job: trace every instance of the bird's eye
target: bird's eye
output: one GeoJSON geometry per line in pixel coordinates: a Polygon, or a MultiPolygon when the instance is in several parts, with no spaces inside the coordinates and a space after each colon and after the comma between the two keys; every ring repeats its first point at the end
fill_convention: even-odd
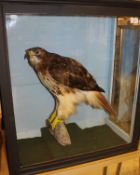
{"type": "Polygon", "coordinates": [[[39,55],[40,53],[40,51],[38,50],[34,52],[36,53],[34,54],[39,55]]]}

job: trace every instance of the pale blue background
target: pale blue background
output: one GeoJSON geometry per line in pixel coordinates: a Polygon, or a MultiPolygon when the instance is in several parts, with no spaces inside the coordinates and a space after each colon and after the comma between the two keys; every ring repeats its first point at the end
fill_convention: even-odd
{"type": "MultiPolygon", "coordinates": [[[[24,58],[25,49],[36,46],[42,47],[51,52],[54,52],[65,56],[72,57],[80,61],[96,79],[100,86],[105,89],[107,98],[109,99],[111,85],[112,65],[114,57],[115,27],[115,18],[101,17],[69,17],[47,16],[25,16],[7,15],[7,33],[9,53],[10,67],[12,84],[12,88],[16,125],[18,138],[22,138],[38,136],[40,135],[40,128],[45,126],[45,121],[53,109],[54,103],[52,96],[48,92],[40,83],[34,72],[27,62],[24,58]]],[[[82,128],[84,128],[104,124],[104,119],[108,116],[103,110],[93,109],[88,106],[82,104],[82,105],[78,107],[78,112],[70,118],[68,122],[75,122],[82,128]]]]}

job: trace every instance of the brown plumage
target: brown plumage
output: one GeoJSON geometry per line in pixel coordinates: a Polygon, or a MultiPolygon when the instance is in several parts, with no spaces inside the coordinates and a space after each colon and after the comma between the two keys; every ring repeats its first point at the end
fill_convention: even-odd
{"type": "Polygon", "coordinates": [[[46,73],[46,69],[47,70],[54,80],[64,85],[72,88],[76,88],[82,90],[86,90],[88,91],[95,90],[103,92],[105,91],[100,87],[98,86],[96,82],[93,78],[91,74],[89,74],[87,70],[77,61],[71,58],[61,56],[57,54],[51,53],[48,52],[43,49],[39,48],[32,48],[27,50],[27,55],[26,55],[28,58],[28,51],[31,51],[40,50],[40,55],[37,55],[37,56],[40,60],[41,61],[36,64],[38,65],[33,64],[33,63],[29,58],[28,60],[33,69],[38,72],[39,71],[46,73]]]}
{"type": "MultiPolygon", "coordinates": [[[[83,102],[93,107],[102,108],[106,111],[111,115],[115,115],[115,113],[111,106],[103,95],[104,90],[98,85],[96,81],[93,77],[86,69],[86,68],[77,61],[71,58],[58,55],[59,54],[51,53],[49,52],[44,49],[37,47],[33,48],[31,48],[26,50],[26,52],[25,56],[28,60],[28,62],[32,68],[33,68],[42,84],[50,91],[55,98],[56,100],[55,112],[56,112],[55,120],[52,120],[53,117],[51,117],[50,121],[55,121],[56,119],[60,119],[65,121],[69,116],[75,113],[76,107],[79,104],[83,102]]],[[[55,123],[54,127],[54,129],[56,125],[55,123]]]]}

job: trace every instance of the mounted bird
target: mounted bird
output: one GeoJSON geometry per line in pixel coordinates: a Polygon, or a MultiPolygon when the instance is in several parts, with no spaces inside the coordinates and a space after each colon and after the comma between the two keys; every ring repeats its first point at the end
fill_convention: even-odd
{"type": "Polygon", "coordinates": [[[71,144],[70,137],[65,125],[65,121],[73,114],[75,113],[77,105],[84,103],[94,108],[102,108],[112,116],[115,116],[115,113],[112,107],[107,100],[103,94],[104,89],[99,86],[96,81],[93,77],[83,65],[75,59],[59,55],[55,53],[51,53],[44,49],[39,47],[34,47],[26,50],[25,57],[28,61],[29,64],[33,69],[43,86],[51,93],[55,100],[55,105],[54,110],[48,119],[48,123],[51,133],[61,145],[65,146],[71,144]]]}

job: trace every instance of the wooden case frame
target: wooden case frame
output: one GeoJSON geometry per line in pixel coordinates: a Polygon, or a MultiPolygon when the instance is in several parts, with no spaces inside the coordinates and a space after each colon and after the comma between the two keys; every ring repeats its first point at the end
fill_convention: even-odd
{"type": "Polygon", "coordinates": [[[52,15],[56,15],[57,14],[61,15],[65,14],[66,15],[76,14],[85,15],[83,14],[92,15],[120,16],[140,16],[140,3],[136,2],[124,1],[103,1],[81,0],[8,0],[0,1],[0,90],[2,106],[2,110],[4,122],[6,141],[8,160],[9,170],[11,175],[28,174],[33,174],[38,173],[43,171],[47,171],[83,163],[107,157],[127,152],[136,150],[138,144],[140,125],[140,107],[139,109],[140,101],[140,84],[138,87],[137,105],[136,110],[136,114],[134,128],[133,138],[131,143],[113,148],[100,151],[72,157],[67,159],[63,159],[55,161],[46,162],[26,167],[21,167],[19,162],[17,141],[16,140],[16,131],[15,124],[13,103],[11,87],[10,73],[9,68],[8,51],[6,35],[5,20],[5,13],[45,14],[46,12],[52,15]]]}

